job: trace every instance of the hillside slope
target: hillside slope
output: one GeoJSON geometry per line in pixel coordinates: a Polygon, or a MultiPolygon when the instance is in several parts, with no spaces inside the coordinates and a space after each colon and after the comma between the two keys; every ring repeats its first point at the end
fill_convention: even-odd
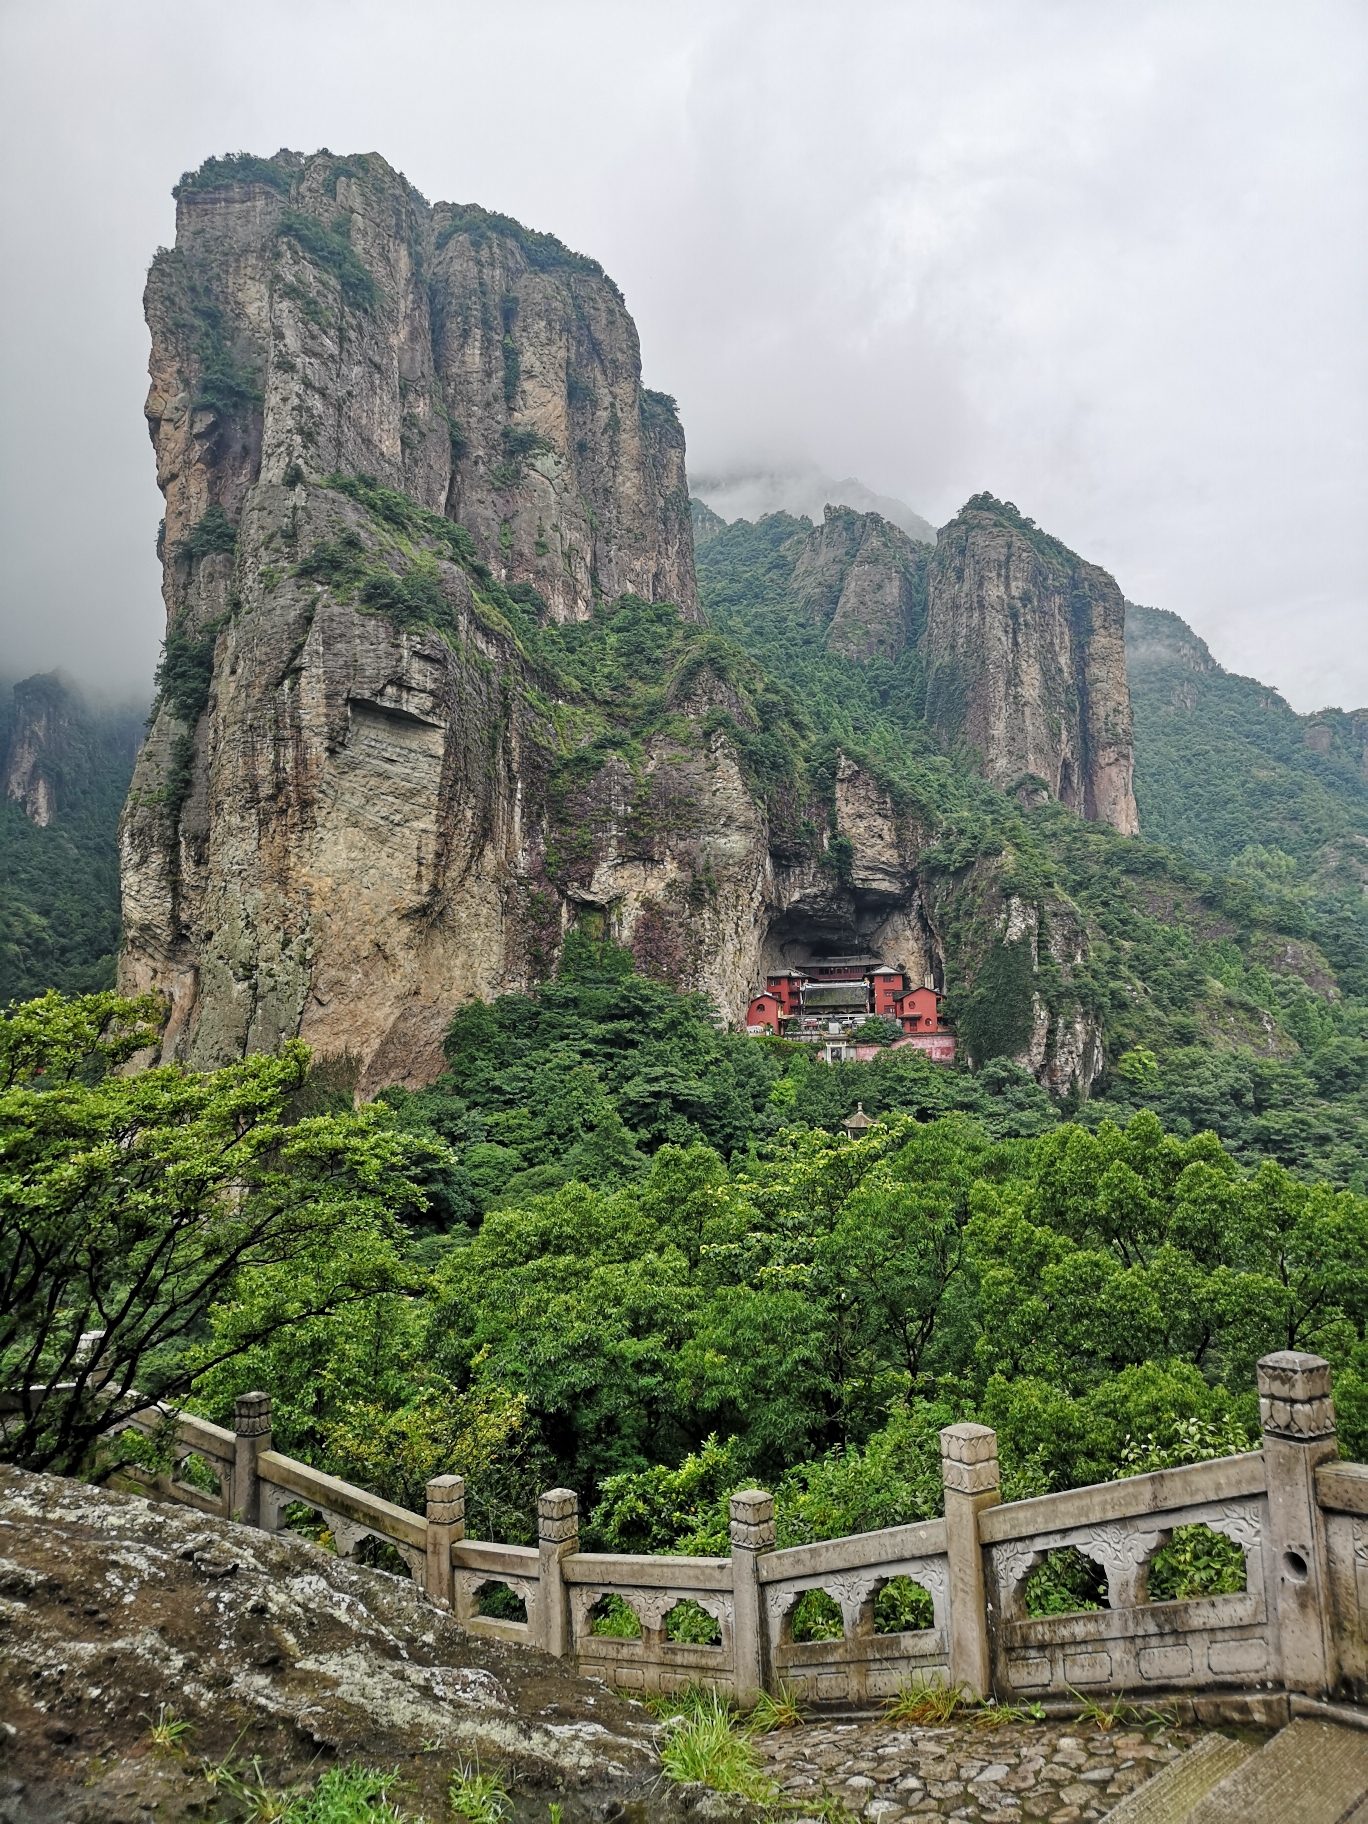
{"type": "Polygon", "coordinates": [[[1065,908],[1073,938],[1070,988],[1102,1039],[1092,1118],[1153,1106],[1173,1132],[1212,1126],[1239,1155],[1277,1157],[1298,1171],[1363,1183],[1368,1152],[1368,947],[1356,881],[1358,776],[1353,773],[1355,716],[1298,718],[1266,689],[1152,650],[1154,621],[1172,649],[1179,629],[1204,666],[1210,658],[1176,618],[1130,610],[1141,840],[1068,812],[1042,777],[1020,779],[1010,795],[975,777],[964,755],[946,754],[928,717],[928,665],[920,644],[863,659],[834,651],[793,584],[800,558],[819,535],[809,522],[778,515],[713,531],[697,552],[701,600],[708,616],[790,688],[815,725],[936,806],[940,839],[925,863],[946,946],[946,1007],[976,1061],[1001,1053],[1034,1064],[1030,1009],[1043,977],[1022,970],[1021,927],[1009,920],[990,930],[970,910],[969,881],[987,869],[1024,905],[1065,908]],[[1283,854],[1245,849],[1262,801],[1292,847],[1283,854]],[[1174,846],[1195,828],[1206,836],[1195,857],[1174,846]],[[1205,689],[1214,708],[1207,718],[1194,707],[1205,689]]]}
{"type": "Polygon", "coordinates": [[[1213,869],[1280,866],[1276,858],[1244,851],[1279,851],[1286,877],[1315,879],[1322,887],[1368,883],[1368,710],[1327,709],[1307,716],[1294,713],[1275,689],[1223,669],[1200,638],[1174,613],[1127,604],[1126,659],[1136,731],[1136,792],[1145,832],[1213,869]]]}
{"type": "Polygon", "coordinates": [[[67,679],[52,672],[0,687],[0,1006],[56,988],[71,993],[112,986],[120,937],[117,825],[142,731],[142,711],[91,706],[67,679]]]}

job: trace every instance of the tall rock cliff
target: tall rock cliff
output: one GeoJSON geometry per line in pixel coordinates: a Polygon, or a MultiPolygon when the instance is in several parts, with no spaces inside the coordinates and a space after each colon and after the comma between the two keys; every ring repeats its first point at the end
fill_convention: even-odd
{"type": "Polygon", "coordinates": [[[13,714],[4,756],[4,787],[6,799],[21,807],[31,822],[44,829],[53,823],[73,753],[73,699],[56,674],[38,674],[14,686],[13,714]]]}
{"type": "Polygon", "coordinates": [[[880,516],[827,505],[823,522],[803,543],[788,586],[796,602],[824,628],[828,650],[855,659],[892,658],[919,641],[925,625],[928,549],[880,516]]]}
{"type": "MultiPolygon", "coordinates": [[[[450,1018],[464,1000],[528,987],[553,969],[570,923],[597,920],[655,977],[706,993],[735,1021],[766,967],[866,944],[940,986],[947,979],[945,887],[923,864],[939,819],[872,765],[815,740],[801,703],[701,621],[681,430],[671,400],[641,388],[637,334],[617,289],[595,263],[503,217],[468,206],[429,205],[378,156],[213,159],[179,186],[176,246],[155,259],[145,296],[152,341],[147,415],[167,510],[161,542],[168,627],[155,716],[120,826],[126,990],[160,989],[172,1006],[160,1054],[206,1067],[298,1034],[323,1054],[350,1059],[359,1092],[432,1078],[450,1018]]],[[[928,552],[881,518],[833,511],[792,564],[801,617],[835,659],[895,663],[927,641],[928,552]]],[[[1087,1092],[1095,1047],[1054,1034],[1074,952],[1065,944],[1051,1003],[1020,1023],[1042,1081],[1087,1092]]],[[[972,889],[985,943],[1012,912],[988,880],[972,889]]]]}
{"type": "Polygon", "coordinates": [[[123,816],[124,987],[161,989],[173,1006],[161,1054],[206,1066],[298,1033],[323,1053],[353,1058],[361,1091],[432,1077],[446,1026],[462,1000],[527,986],[550,971],[573,919],[603,920],[653,975],[708,992],[726,1017],[739,1018],[764,960],[810,915],[843,932],[889,917],[897,895],[886,879],[868,887],[822,858],[859,786],[830,780],[820,806],[795,767],[799,738],[758,670],[699,623],[682,436],[671,402],[640,389],[637,336],[617,290],[593,262],[482,210],[429,207],[380,159],[280,156],[213,161],[180,186],[177,245],[154,262],[146,295],[153,347],[147,413],[167,508],[162,540],[168,630],[155,719],[123,816]]]}
{"type": "Polygon", "coordinates": [[[925,641],[928,718],[945,740],[978,750],[988,777],[1008,789],[1044,790],[1082,815],[1133,835],[1139,827],[1133,791],[1132,722],[1125,661],[1125,603],[1108,573],[1082,560],[1006,504],[979,494],[940,533],[930,571],[925,641]]]}
{"type": "Polygon", "coordinates": [[[139,745],[143,712],[133,707],[93,707],[64,673],[36,674],[13,685],[11,703],[0,706],[0,772],[5,800],[19,807],[30,822],[44,830],[55,824],[98,822],[109,835],[139,745]]]}

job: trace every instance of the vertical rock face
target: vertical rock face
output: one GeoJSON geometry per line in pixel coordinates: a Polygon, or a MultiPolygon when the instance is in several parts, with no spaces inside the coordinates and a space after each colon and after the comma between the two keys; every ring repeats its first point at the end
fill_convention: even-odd
{"type": "Polygon", "coordinates": [[[43,828],[50,826],[57,812],[61,776],[66,766],[71,740],[71,700],[56,674],[42,674],[14,686],[14,711],[4,763],[5,794],[8,800],[19,805],[31,822],[43,828]]]}
{"type": "Polygon", "coordinates": [[[548,625],[581,623],[619,594],[674,603],[686,628],[698,618],[682,432],[670,400],[641,389],[638,338],[618,290],[595,263],[483,210],[428,205],[383,160],[281,155],[214,161],[179,187],[177,247],[156,257],[146,291],[152,346],[147,414],[167,509],[162,544],[168,633],[158,710],[121,825],[126,989],[159,988],[173,1004],[162,1053],[207,1066],[299,1033],[323,1052],[355,1056],[363,1090],[433,1075],[445,1026],[462,1000],[527,985],[553,965],[565,922],[580,907],[608,906],[618,933],[660,953],[680,982],[744,1005],[757,939],[745,909],[764,894],[764,820],[725,740],[701,736],[700,720],[727,692],[704,670],[683,707],[692,736],[651,739],[631,779],[603,770],[584,793],[553,789],[556,764],[586,733],[564,730],[505,611],[548,625]],[[641,791],[689,814],[639,824],[641,791]],[[700,871],[713,883],[699,905],[685,891],[700,871]]]}
{"type": "Polygon", "coordinates": [[[795,565],[789,587],[793,596],[826,631],[826,642],[831,651],[853,659],[892,658],[919,640],[925,623],[927,549],[878,514],[859,514],[848,508],[826,506],[823,524],[809,536],[795,565]]]}
{"type": "Polygon", "coordinates": [[[979,750],[988,776],[1004,788],[1041,789],[1086,817],[1132,835],[1139,829],[1132,784],[1132,726],[1124,647],[1125,605],[1113,579],[1034,527],[1010,506],[980,494],[942,531],[931,563],[925,644],[928,678],[928,716],[943,738],[979,750]]]}
{"type": "Polygon", "coordinates": [[[90,815],[92,795],[103,797],[106,819],[109,815],[109,778],[113,775],[115,791],[134,759],[140,730],[136,709],[92,710],[68,679],[56,672],[35,675],[14,685],[7,732],[0,717],[0,762],[6,799],[20,807],[31,822],[44,829],[75,814],[90,815]]]}
{"type": "Polygon", "coordinates": [[[434,212],[432,281],[433,345],[454,455],[446,510],[475,532],[491,562],[500,551],[509,578],[534,583],[560,620],[585,619],[597,594],[614,597],[623,592],[676,603],[689,619],[698,615],[683,432],[671,398],[641,388],[639,339],[620,292],[595,262],[484,210],[439,205],[434,212]]]}

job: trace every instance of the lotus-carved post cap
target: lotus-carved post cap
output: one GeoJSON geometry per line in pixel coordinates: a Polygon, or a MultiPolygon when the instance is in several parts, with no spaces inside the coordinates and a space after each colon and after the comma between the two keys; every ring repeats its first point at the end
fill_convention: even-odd
{"type": "Polygon", "coordinates": [[[428,1480],[426,1487],[426,1517],[429,1522],[440,1525],[454,1525],[464,1521],[464,1479],[458,1475],[445,1475],[428,1480]]]}
{"type": "Polygon", "coordinates": [[[774,1500],[772,1494],[759,1488],[737,1492],[730,1497],[730,1538],[733,1548],[761,1551],[771,1549],[775,1543],[774,1500]]]}
{"type": "Polygon", "coordinates": [[[964,1422],[941,1429],[940,1433],[943,1483],[946,1489],[969,1494],[987,1493],[999,1488],[998,1442],[996,1432],[991,1428],[971,1422],[964,1422]]]}
{"type": "Polygon", "coordinates": [[[539,1520],[539,1538],[544,1543],[559,1544],[578,1537],[579,1499],[575,1492],[564,1488],[557,1488],[543,1493],[539,1498],[538,1508],[539,1520]]]}
{"type": "Polygon", "coordinates": [[[239,1437],[256,1437],[271,1432],[271,1395],[263,1391],[253,1391],[237,1396],[235,1402],[235,1431],[239,1437]]]}
{"type": "Polygon", "coordinates": [[[1325,1359],[1314,1355],[1290,1350],[1276,1352],[1261,1359],[1256,1366],[1262,1430],[1269,1435],[1304,1441],[1334,1436],[1335,1426],[1330,1365],[1325,1359]]]}

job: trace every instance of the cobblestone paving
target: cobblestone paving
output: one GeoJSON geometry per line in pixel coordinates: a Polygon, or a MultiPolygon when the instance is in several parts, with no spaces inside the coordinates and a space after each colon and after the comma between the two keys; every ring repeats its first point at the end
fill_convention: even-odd
{"type": "Polygon", "coordinates": [[[1039,1819],[1049,1824],[1077,1824],[1102,1818],[1128,1793],[1198,1740],[1203,1731],[1103,1732],[1083,1723],[925,1728],[868,1721],[806,1725],[755,1738],[773,1776],[790,1799],[814,1805],[833,1798],[870,1824],[899,1824],[900,1820],[940,1817],[1003,1824],[1039,1819]]]}

